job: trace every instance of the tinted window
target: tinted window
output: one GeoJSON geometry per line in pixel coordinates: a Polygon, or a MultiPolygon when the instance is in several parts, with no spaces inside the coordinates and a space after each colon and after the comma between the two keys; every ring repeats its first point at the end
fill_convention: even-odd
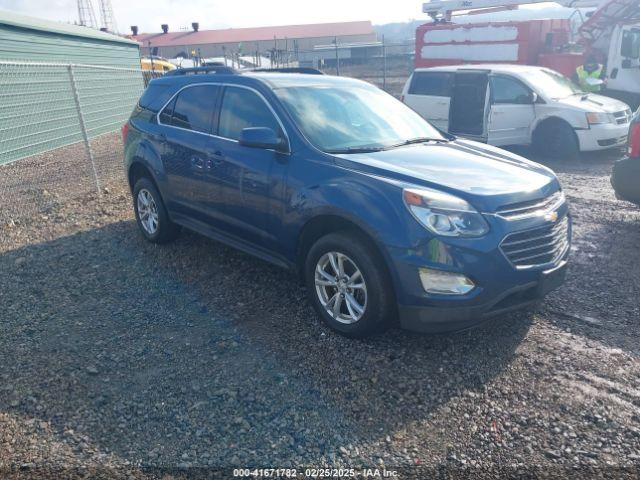
{"type": "Polygon", "coordinates": [[[449,73],[436,73],[416,72],[413,77],[411,85],[410,84],[409,94],[421,95],[438,96],[446,97],[450,96],[451,83],[453,75],[449,73]]]}
{"type": "Polygon", "coordinates": [[[177,97],[174,97],[168,105],[164,108],[160,114],[160,122],[164,124],[169,125],[171,124],[171,120],[177,97]]]}
{"type": "Polygon", "coordinates": [[[531,90],[516,79],[502,76],[491,77],[491,86],[493,102],[495,104],[532,104],[531,90]]]}
{"type": "Polygon", "coordinates": [[[178,94],[172,114],[170,124],[174,126],[195,131],[209,133],[212,131],[212,122],[218,90],[219,87],[211,85],[204,85],[200,86],[189,87],[183,90],[178,94]]]}
{"type": "Polygon", "coordinates": [[[262,99],[253,91],[242,88],[237,88],[229,87],[225,90],[220,115],[218,135],[230,139],[239,140],[241,131],[245,128],[254,127],[267,127],[272,129],[276,132],[280,132],[279,124],[271,111],[262,99]]]}
{"type": "Polygon", "coordinates": [[[156,85],[152,83],[147,87],[139,101],[139,106],[156,112],[169,100],[174,91],[169,85],[156,85]]]}
{"type": "Polygon", "coordinates": [[[623,31],[623,37],[621,47],[621,55],[626,58],[630,58],[637,59],[640,57],[640,31],[636,30],[630,31],[623,31]]]}

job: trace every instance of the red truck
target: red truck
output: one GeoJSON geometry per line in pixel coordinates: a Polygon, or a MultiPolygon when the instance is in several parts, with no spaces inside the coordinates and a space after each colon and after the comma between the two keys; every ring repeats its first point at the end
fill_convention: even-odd
{"type": "Polygon", "coordinates": [[[419,26],[416,33],[416,46],[415,67],[418,68],[475,63],[514,63],[518,64],[547,66],[570,77],[582,60],[582,55],[574,54],[557,55],[552,53],[568,42],[570,27],[569,19],[544,19],[526,21],[461,24],[453,23],[430,23],[419,26]]]}
{"type": "Polygon", "coordinates": [[[636,114],[630,129],[629,138],[628,157],[617,162],[614,166],[611,181],[618,198],[632,202],[640,206],[640,109],[636,114]]]}
{"type": "Polygon", "coordinates": [[[415,68],[424,68],[447,65],[494,63],[512,63],[547,67],[571,77],[587,54],[593,54],[606,65],[607,93],[636,107],[640,102],[640,0],[577,0],[558,0],[561,5],[572,7],[598,6],[579,28],[577,42],[572,42],[574,34],[570,19],[516,20],[525,17],[522,10],[512,10],[522,4],[539,3],[543,0],[441,0],[423,4],[423,11],[432,17],[433,21],[419,26],[416,32],[415,68]],[[511,15],[516,21],[491,22],[473,21],[474,15],[465,15],[463,23],[458,15],[453,23],[453,12],[466,11],[473,13],[494,13],[497,9],[514,11],[511,15]]]}

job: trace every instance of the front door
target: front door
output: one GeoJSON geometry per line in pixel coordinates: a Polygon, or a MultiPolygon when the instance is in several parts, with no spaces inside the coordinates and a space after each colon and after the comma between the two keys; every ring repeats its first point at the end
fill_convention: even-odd
{"type": "Polygon", "coordinates": [[[469,70],[459,70],[455,75],[451,101],[449,133],[483,141],[486,139],[485,120],[486,114],[488,83],[488,71],[467,69],[469,70]]]}
{"type": "Polygon", "coordinates": [[[490,78],[490,103],[491,103],[488,126],[488,143],[495,146],[524,145],[531,143],[531,129],[535,119],[534,95],[531,89],[515,78],[505,75],[495,75],[490,78]]]}
{"type": "Polygon", "coordinates": [[[166,141],[162,159],[171,195],[167,200],[167,208],[178,217],[182,216],[208,224],[213,220],[211,206],[219,193],[219,188],[207,178],[207,172],[213,166],[210,153],[213,139],[212,134],[213,124],[220,87],[213,85],[194,85],[184,89],[160,112],[160,121],[166,141]]]}
{"type": "Polygon", "coordinates": [[[610,50],[607,64],[608,74],[607,86],[608,94],[613,97],[624,101],[629,104],[635,109],[640,101],[640,28],[635,26],[628,25],[623,27],[616,27],[612,36],[610,50]]]}
{"type": "Polygon", "coordinates": [[[269,107],[266,100],[254,89],[236,86],[227,86],[224,90],[221,102],[217,132],[217,147],[214,153],[215,159],[213,172],[220,183],[225,225],[225,231],[240,240],[259,247],[273,249],[275,240],[269,227],[274,224],[273,192],[283,174],[289,156],[272,150],[247,147],[239,144],[240,134],[244,128],[255,127],[268,127],[284,136],[282,129],[274,113],[269,107]]]}

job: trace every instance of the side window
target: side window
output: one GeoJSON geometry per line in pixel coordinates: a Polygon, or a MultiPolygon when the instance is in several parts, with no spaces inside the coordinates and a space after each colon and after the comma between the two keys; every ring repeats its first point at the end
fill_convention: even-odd
{"type": "Polygon", "coordinates": [[[408,93],[414,95],[422,95],[448,97],[451,95],[451,89],[453,74],[444,72],[415,72],[408,93]]]}
{"type": "Polygon", "coordinates": [[[159,116],[160,120],[160,123],[167,125],[171,125],[171,120],[177,97],[174,97],[171,101],[162,111],[159,116]]]}
{"type": "Polygon", "coordinates": [[[532,91],[522,83],[514,78],[503,76],[495,76],[491,78],[491,88],[493,104],[532,104],[532,91]]]}
{"type": "Polygon", "coordinates": [[[187,87],[178,94],[175,100],[164,109],[160,116],[161,122],[167,124],[185,129],[206,133],[212,133],[212,123],[219,87],[212,85],[198,85],[200,86],[187,87]],[[170,113],[171,118],[167,119],[170,113]]]}
{"type": "Polygon", "coordinates": [[[636,59],[640,58],[640,30],[627,30],[623,32],[623,36],[621,46],[621,55],[626,58],[636,59]]]}
{"type": "Polygon", "coordinates": [[[254,92],[250,90],[242,88],[227,87],[224,94],[220,114],[218,135],[225,138],[236,140],[240,139],[240,133],[244,128],[255,127],[267,127],[273,129],[276,133],[280,132],[279,124],[271,111],[265,103],[266,102],[254,92]]]}
{"type": "Polygon", "coordinates": [[[138,105],[142,108],[157,112],[169,99],[173,93],[172,89],[167,85],[152,85],[154,84],[148,86],[139,100],[138,105]]]}

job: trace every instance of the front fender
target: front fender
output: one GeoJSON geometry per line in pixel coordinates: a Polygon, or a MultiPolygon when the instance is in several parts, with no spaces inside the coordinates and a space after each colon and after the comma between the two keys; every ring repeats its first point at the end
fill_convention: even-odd
{"type": "Polygon", "coordinates": [[[408,245],[407,219],[411,217],[402,200],[402,189],[396,185],[372,178],[365,175],[359,175],[355,177],[338,179],[326,184],[302,189],[292,198],[291,209],[298,218],[296,223],[302,227],[313,218],[324,215],[335,215],[353,223],[365,232],[377,243],[381,245],[396,246],[408,245]]]}

